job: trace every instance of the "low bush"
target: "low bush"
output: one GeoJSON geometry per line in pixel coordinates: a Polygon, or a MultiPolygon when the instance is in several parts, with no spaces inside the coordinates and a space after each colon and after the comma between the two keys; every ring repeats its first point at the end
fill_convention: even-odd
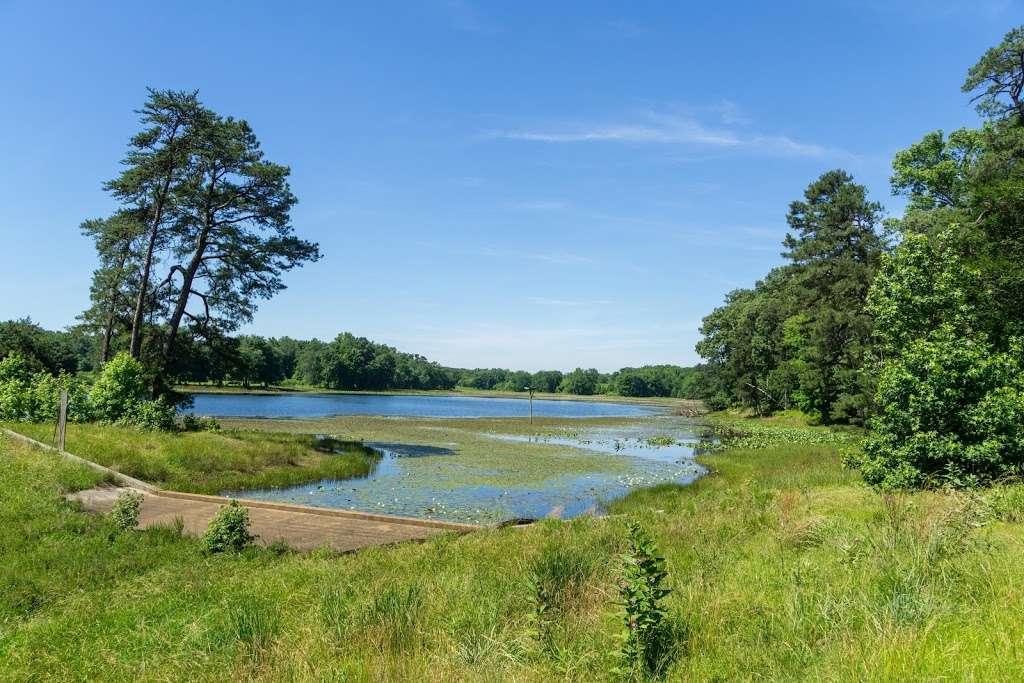
{"type": "Polygon", "coordinates": [[[175,429],[175,407],[163,397],[149,401],[148,383],[142,363],[127,354],[121,353],[107,363],[88,395],[97,420],[110,424],[135,425],[149,430],[168,431],[175,429]]]}
{"type": "Polygon", "coordinates": [[[0,421],[20,422],[53,423],[58,417],[61,390],[68,390],[68,421],[73,422],[87,422],[95,420],[110,424],[131,425],[154,431],[170,431],[175,429],[176,407],[166,399],[148,400],[147,382],[141,364],[126,354],[121,354],[106,364],[91,389],[83,378],[62,373],[56,376],[43,372],[32,372],[29,362],[19,354],[13,353],[0,360],[0,421]]]}
{"type": "Polygon", "coordinates": [[[964,339],[949,328],[940,329],[927,339],[912,341],[897,359],[885,366],[877,389],[880,414],[862,452],[850,455],[848,463],[858,468],[868,483],[885,490],[931,486],[972,487],[1024,472],[1024,341],[1015,341],[1008,352],[997,352],[983,339],[964,339]]]}
{"type": "Polygon", "coordinates": [[[205,550],[209,553],[215,553],[231,551],[238,552],[251,544],[257,538],[249,532],[249,517],[247,509],[239,505],[237,501],[232,500],[229,505],[222,507],[211,521],[202,539],[205,550]]]}
{"type": "Polygon", "coordinates": [[[181,431],[188,432],[217,432],[221,431],[221,425],[215,418],[209,417],[198,416],[192,413],[189,413],[182,416],[180,424],[181,431]]]}
{"type": "Polygon", "coordinates": [[[131,489],[125,489],[118,496],[110,512],[111,521],[118,529],[126,531],[134,530],[138,524],[143,495],[131,489]]]}
{"type": "Polygon", "coordinates": [[[68,420],[74,422],[86,422],[93,416],[86,386],[83,381],[65,373],[56,376],[43,372],[30,372],[30,363],[19,354],[13,353],[0,360],[0,421],[54,422],[58,417],[61,390],[66,389],[69,395],[68,420]]]}

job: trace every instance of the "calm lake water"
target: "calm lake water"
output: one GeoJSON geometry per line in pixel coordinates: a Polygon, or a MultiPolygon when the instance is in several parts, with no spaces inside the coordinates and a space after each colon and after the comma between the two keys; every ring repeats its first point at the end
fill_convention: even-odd
{"type": "MultiPolygon", "coordinates": [[[[208,394],[193,394],[194,404],[191,412],[205,416],[264,418],[310,418],[346,415],[398,416],[449,418],[503,417],[524,417],[529,415],[529,402],[525,399],[454,396],[344,394],[208,394]]],[[[665,411],[657,406],[564,400],[535,399],[533,403],[534,415],[540,417],[580,418],[591,417],[635,417],[659,414],[665,411]]]]}
{"type": "Polygon", "coordinates": [[[483,486],[464,483],[482,471],[479,465],[459,452],[457,444],[446,447],[374,442],[365,443],[381,455],[367,477],[344,480],[326,480],[287,488],[226,492],[230,496],[409,516],[481,523],[551,516],[563,518],[600,513],[605,505],[635,489],[665,483],[690,483],[707,471],[696,462],[699,426],[682,418],[662,417],[642,423],[531,437],[507,434],[480,434],[490,439],[525,443],[558,450],[568,457],[578,454],[598,454],[616,467],[577,474],[554,476],[527,486],[483,486]]]}

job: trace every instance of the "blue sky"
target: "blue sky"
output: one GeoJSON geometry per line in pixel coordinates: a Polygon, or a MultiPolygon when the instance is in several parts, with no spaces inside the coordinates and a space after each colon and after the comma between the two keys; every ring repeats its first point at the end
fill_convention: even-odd
{"type": "Polygon", "coordinates": [[[0,1],[0,319],[28,316],[53,329],[69,325],[86,304],[94,255],[78,224],[113,210],[100,184],[115,175],[147,86],[198,90],[208,107],[250,120],[269,158],[292,166],[296,231],[320,243],[326,258],[286,276],[289,289],[260,307],[251,333],[328,338],[345,329],[453,365],[537,369],[695,362],[699,321],[731,289],[750,285],[778,261],[787,205],[823,170],[845,167],[893,212],[887,181],[892,154],[933,129],[975,124],[976,116],[959,88],[967,67],[1024,17],[1021,3],[1008,0],[881,2],[494,2],[450,0],[357,3],[49,3],[0,1]]]}

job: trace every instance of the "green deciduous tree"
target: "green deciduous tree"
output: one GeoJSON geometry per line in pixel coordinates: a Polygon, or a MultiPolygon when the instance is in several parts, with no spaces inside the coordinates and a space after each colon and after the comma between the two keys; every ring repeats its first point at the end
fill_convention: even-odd
{"type": "Polygon", "coordinates": [[[558,389],[560,392],[579,395],[592,395],[597,393],[602,377],[598,370],[577,368],[571,372],[566,374],[560,384],[558,389]]]}
{"type": "Polygon", "coordinates": [[[988,119],[980,130],[959,130],[945,140],[936,132],[895,157],[893,191],[909,196],[908,210],[895,224],[903,240],[891,256],[885,258],[869,295],[868,306],[876,321],[876,339],[885,361],[878,389],[879,414],[863,453],[850,457],[869,483],[885,488],[917,487],[932,484],[975,485],[1006,476],[1020,476],[1024,467],[1024,279],[1024,137],[1021,88],[1024,83],[1024,31],[1017,28],[970,69],[963,91],[975,93],[979,112],[988,119]]]}

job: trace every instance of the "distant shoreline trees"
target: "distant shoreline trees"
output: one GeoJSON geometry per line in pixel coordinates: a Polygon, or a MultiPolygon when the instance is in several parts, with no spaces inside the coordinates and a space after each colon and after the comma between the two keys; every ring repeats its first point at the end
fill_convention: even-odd
{"type": "MultiPolygon", "coordinates": [[[[698,369],[667,365],[626,368],[610,373],[581,369],[567,373],[557,370],[529,372],[496,368],[465,369],[446,367],[417,354],[405,352],[344,332],[330,342],[254,335],[222,336],[210,341],[185,337],[167,373],[167,380],[174,384],[207,383],[240,385],[244,387],[297,386],[347,390],[453,390],[457,388],[518,392],[530,387],[540,392],[576,395],[609,394],[630,397],[660,397],[697,398],[700,374],[698,369]]],[[[100,367],[98,360],[103,344],[102,332],[91,334],[81,326],[66,332],[49,331],[27,320],[0,322],[0,359],[17,352],[34,371],[56,373],[90,373],[100,367]]]]}

